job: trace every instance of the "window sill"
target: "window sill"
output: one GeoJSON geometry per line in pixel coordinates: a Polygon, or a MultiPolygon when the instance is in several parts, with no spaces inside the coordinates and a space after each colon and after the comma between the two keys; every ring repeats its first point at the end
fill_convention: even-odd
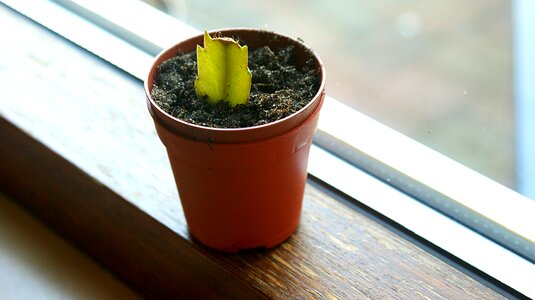
{"type": "Polygon", "coordinates": [[[199,246],[189,236],[163,146],[156,136],[145,106],[141,83],[98,59],[2,7],[0,12],[2,28],[17,28],[7,33],[0,55],[8,58],[0,64],[0,81],[6,83],[1,107],[0,130],[3,140],[0,149],[0,186],[28,209],[143,294],[149,296],[186,296],[238,298],[335,298],[364,297],[391,298],[419,296],[433,298],[499,298],[499,294],[391,230],[364,210],[343,204],[312,181],[307,186],[301,223],[297,233],[282,245],[272,250],[247,252],[236,255],[221,254],[199,246]]]}

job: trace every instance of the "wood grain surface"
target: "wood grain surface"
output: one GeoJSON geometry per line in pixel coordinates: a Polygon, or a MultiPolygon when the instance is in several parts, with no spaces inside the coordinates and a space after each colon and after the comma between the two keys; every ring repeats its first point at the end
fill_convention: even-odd
{"type": "Polygon", "coordinates": [[[157,137],[146,109],[141,82],[122,73],[109,65],[6,9],[0,6],[0,27],[13,29],[1,32],[3,44],[0,48],[0,80],[3,92],[0,102],[0,186],[33,213],[147,297],[184,296],[200,298],[349,299],[501,299],[501,295],[384,227],[369,217],[339,202],[312,185],[307,186],[301,223],[297,233],[276,249],[251,251],[234,255],[222,254],[201,247],[189,236],[164,148],[157,137]]]}

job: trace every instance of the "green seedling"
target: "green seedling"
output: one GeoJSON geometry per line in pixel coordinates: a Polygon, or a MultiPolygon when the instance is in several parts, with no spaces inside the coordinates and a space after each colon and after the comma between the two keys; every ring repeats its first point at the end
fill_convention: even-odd
{"type": "Polygon", "coordinates": [[[224,37],[212,38],[205,30],[204,37],[204,48],[198,45],[196,50],[197,52],[198,77],[195,81],[195,90],[197,97],[206,99],[210,104],[215,104],[221,101],[225,101],[232,107],[241,104],[247,104],[251,87],[252,74],[248,68],[248,46],[240,46],[238,42],[230,38],[224,37]]]}

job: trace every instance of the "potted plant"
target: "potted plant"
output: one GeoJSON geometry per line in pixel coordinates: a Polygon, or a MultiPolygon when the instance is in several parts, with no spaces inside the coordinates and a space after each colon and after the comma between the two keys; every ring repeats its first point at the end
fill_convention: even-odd
{"type": "Polygon", "coordinates": [[[249,29],[226,29],[203,34],[181,42],[159,54],[152,65],[145,83],[148,110],[153,118],[157,133],[166,147],[190,233],[202,244],[226,252],[262,247],[270,248],[286,240],[296,229],[299,221],[306,179],[308,155],[324,97],[325,74],[322,62],[309,48],[299,41],[273,32],[249,29]],[[305,81],[299,83],[301,90],[296,93],[293,89],[300,78],[305,81]]]}

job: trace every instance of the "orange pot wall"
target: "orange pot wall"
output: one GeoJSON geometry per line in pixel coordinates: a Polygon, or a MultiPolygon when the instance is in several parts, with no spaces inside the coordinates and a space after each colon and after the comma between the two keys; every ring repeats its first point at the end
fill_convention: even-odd
{"type": "MultiPolygon", "coordinates": [[[[217,129],[188,124],[169,115],[160,109],[150,96],[154,73],[158,64],[178,51],[192,51],[202,35],[181,43],[161,53],[153,65],[145,84],[149,111],[154,120],[158,135],[166,147],[190,233],[201,243],[212,248],[228,252],[235,252],[244,249],[275,246],[287,239],[295,230],[299,222],[307,173],[308,155],[323,101],[325,80],[323,66],[319,59],[315,57],[321,80],[319,91],[307,106],[298,112],[280,121],[261,126],[238,129],[217,129]]],[[[246,41],[250,47],[273,39],[264,30],[255,35],[253,30],[238,30],[224,30],[230,36],[238,36],[246,41]]],[[[296,44],[297,57],[305,57],[306,46],[285,36],[275,41],[296,44]]]]}
{"type": "Polygon", "coordinates": [[[321,102],[314,113],[300,126],[280,136],[258,142],[235,144],[213,144],[195,141],[172,133],[160,122],[155,120],[156,130],[166,147],[190,232],[200,242],[212,248],[228,252],[236,252],[241,249],[275,246],[287,239],[295,230],[299,221],[307,172],[307,165],[310,147],[317,124],[321,102]]]}

